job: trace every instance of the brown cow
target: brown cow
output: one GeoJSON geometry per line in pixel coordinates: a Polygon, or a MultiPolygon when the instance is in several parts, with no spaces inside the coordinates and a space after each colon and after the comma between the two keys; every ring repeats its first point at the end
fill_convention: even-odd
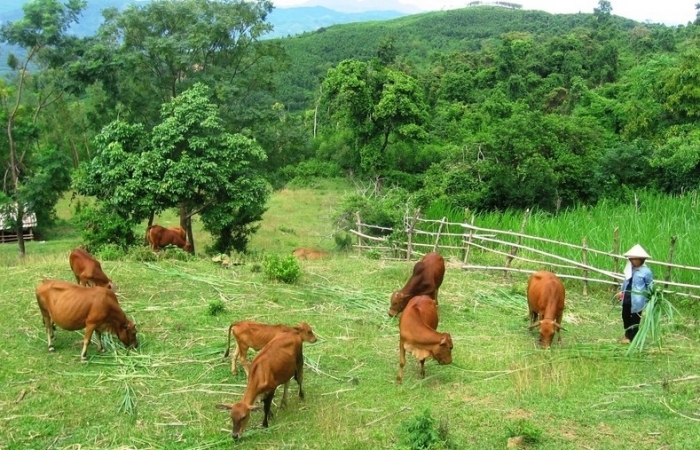
{"type": "Polygon", "coordinates": [[[393,317],[402,312],[411,298],[418,295],[426,295],[432,298],[437,305],[438,291],[443,281],[445,270],[445,265],[444,260],[441,255],[435,252],[429,252],[421,260],[414,265],[413,273],[406,284],[402,289],[392,293],[389,315],[393,317]]]}
{"type": "Polygon", "coordinates": [[[278,334],[260,351],[251,364],[248,382],[242,400],[235,404],[226,404],[218,405],[219,409],[228,409],[233,422],[232,435],[234,439],[240,438],[249,420],[251,411],[260,408],[254,405],[259,398],[263,396],[264,412],[263,427],[268,427],[268,419],[271,405],[277,386],[284,384],[284,393],[280,407],[284,407],[289,382],[293,376],[299,385],[299,398],[303,400],[304,396],[302,387],[303,375],[303,365],[302,340],[300,334],[296,332],[284,332],[278,334]]]}
{"type": "Polygon", "coordinates": [[[181,233],[158,225],[153,225],[147,228],[147,238],[149,245],[154,252],[161,248],[165,247],[168,245],[175,245],[187,252],[191,252],[192,250],[191,244],[184,239],[183,238],[181,233]]]}
{"type": "Polygon", "coordinates": [[[542,348],[549,348],[554,334],[557,331],[559,343],[562,339],[560,334],[563,312],[565,305],[565,289],[561,281],[555,274],[545,271],[540,271],[533,274],[528,281],[527,294],[529,308],[530,330],[539,326],[539,342],[542,348]]]}
{"type": "Polygon", "coordinates": [[[107,276],[102,269],[100,262],[84,249],[76,248],[70,253],[69,260],[70,266],[76,278],[76,282],[84,286],[98,286],[107,288],[115,291],[116,287],[112,281],[107,276]]]}
{"type": "Polygon", "coordinates": [[[425,294],[411,298],[399,320],[400,338],[400,344],[399,348],[400,354],[399,369],[397,380],[400,384],[403,379],[403,369],[406,361],[405,352],[409,351],[419,360],[421,377],[425,377],[424,362],[429,357],[433,357],[440,364],[450,364],[452,360],[451,352],[454,347],[449,333],[440,333],[436,331],[438,323],[437,307],[433,299],[425,294]]]}
{"type": "Polygon", "coordinates": [[[292,255],[301,260],[315,260],[324,258],[330,255],[329,253],[324,251],[307,248],[298,248],[292,251],[292,255]]]}
{"type": "Polygon", "coordinates": [[[85,287],[57,280],[44,280],[36,289],[36,298],[42,315],[48,338],[48,345],[49,351],[54,352],[54,324],[61,328],[70,331],[85,329],[81,360],[86,360],[87,348],[94,331],[97,335],[97,344],[99,352],[104,352],[101,338],[102,332],[109,332],[117,335],[120,341],[127,347],[138,346],[135,324],[127,318],[120,306],[113,291],[102,287],[85,287]]]}
{"type": "Polygon", "coordinates": [[[178,226],[174,226],[172,227],[168,227],[168,229],[173,231],[177,233],[182,239],[186,241],[187,239],[186,232],[182,227],[178,226]]]}
{"type": "Polygon", "coordinates": [[[246,376],[249,376],[249,364],[247,360],[247,353],[249,348],[258,351],[266,345],[278,334],[284,332],[297,332],[301,337],[302,341],[313,343],[317,341],[315,334],[308,323],[302,322],[294,327],[279,324],[273,325],[250,321],[239,321],[231,324],[228,331],[228,339],[227,348],[224,355],[226,358],[229,354],[232,334],[237,344],[231,359],[231,370],[232,374],[236,375],[236,360],[240,358],[240,363],[244,369],[246,376]]]}

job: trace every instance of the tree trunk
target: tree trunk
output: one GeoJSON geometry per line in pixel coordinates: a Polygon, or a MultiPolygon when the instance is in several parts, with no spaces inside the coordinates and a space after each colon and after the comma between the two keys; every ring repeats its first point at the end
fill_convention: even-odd
{"type": "Polygon", "coordinates": [[[191,251],[193,255],[195,251],[192,229],[191,228],[191,219],[188,213],[187,203],[181,202],[179,207],[180,225],[186,232],[187,236],[187,239],[191,246],[191,251]]]}
{"type": "Polygon", "coordinates": [[[17,203],[17,212],[16,216],[17,220],[16,227],[18,241],[19,251],[20,256],[24,257],[26,252],[25,249],[25,244],[23,230],[24,206],[17,203]]]}
{"type": "Polygon", "coordinates": [[[145,232],[144,241],[145,245],[149,246],[148,237],[148,231],[152,226],[154,221],[155,213],[156,212],[152,211],[149,216],[146,233],[145,232]]]}

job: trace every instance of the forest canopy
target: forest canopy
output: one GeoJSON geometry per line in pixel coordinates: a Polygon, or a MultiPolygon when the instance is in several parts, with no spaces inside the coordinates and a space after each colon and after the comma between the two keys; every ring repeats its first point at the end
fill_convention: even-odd
{"type": "Polygon", "coordinates": [[[33,0],[24,6],[25,18],[0,27],[0,45],[24,49],[8,59],[12,72],[0,82],[3,107],[0,115],[7,131],[0,139],[0,157],[6,170],[0,200],[4,205],[23,204],[44,213],[43,221],[50,224],[54,202],[70,185],[98,199],[96,216],[106,209],[128,224],[147,219],[164,208],[177,207],[184,228],[198,214],[215,237],[212,251],[243,250],[261,217],[269,189],[316,176],[349,176],[373,184],[376,195],[391,190],[403,203],[426,208],[437,202],[456,208],[503,211],[512,208],[535,208],[553,212],[576,205],[591,205],[603,199],[626,200],[641,188],[671,195],[697,189],[700,179],[699,84],[700,60],[698,24],[674,27],[632,21],[614,15],[614,2],[601,0],[591,13],[562,15],[477,4],[462,9],[427,13],[386,21],[339,25],[283,39],[269,39],[272,1],[165,0],[103,11],[104,21],[95,35],[78,38],[66,32],[85,6],[84,1],[33,0]]]}

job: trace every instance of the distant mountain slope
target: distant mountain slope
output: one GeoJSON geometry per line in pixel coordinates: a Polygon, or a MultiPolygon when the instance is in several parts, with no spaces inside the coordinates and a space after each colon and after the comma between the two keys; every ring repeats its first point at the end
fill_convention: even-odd
{"type": "MultiPolygon", "coordinates": [[[[410,15],[388,21],[337,25],[281,40],[294,64],[287,73],[280,75],[278,82],[281,102],[294,110],[310,107],[320,81],[329,69],[345,59],[353,58],[367,60],[375,56],[380,42],[393,37],[398,54],[418,65],[426,64],[433,53],[439,52],[462,51],[478,51],[489,42],[500,39],[505,32],[525,32],[543,36],[563,34],[577,27],[591,27],[593,15],[585,13],[571,14],[552,14],[542,11],[518,10],[489,6],[480,6],[410,15]]],[[[630,29],[639,23],[629,19],[613,16],[621,29],[630,29]]]]}

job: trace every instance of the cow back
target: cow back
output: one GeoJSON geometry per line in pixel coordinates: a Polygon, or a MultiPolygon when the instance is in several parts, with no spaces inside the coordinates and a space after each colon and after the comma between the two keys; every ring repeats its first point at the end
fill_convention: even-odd
{"type": "MultiPolygon", "coordinates": [[[[256,356],[251,364],[248,382],[249,386],[255,393],[255,397],[289,381],[303,363],[302,340],[299,334],[293,331],[285,331],[277,334],[256,356]]],[[[242,400],[251,406],[254,402],[253,393],[249,393],[247,389],[242,400]]]]}
{"type": "Polygon", "coordinates": [[[115,287],[110,278],[106,275],[101,266],[100,262],[84,249],[80,248],[73,249],[69,256],[69,263],[72,271],[81,283],[91,282],[94,286],[99,286],[115,290],[115,287]]]}
{"type": "Polygon", "coordinates": [[[426,295],[436,300],[438,290],[443,282],[445,270],[445,265],[443,257],[438,252],[431,252],[427,254],[418,262],[414,266],[412,275],[402,289],[393,293],[391,297],[391,304],[389,314],[393,316],[403,311],[410,299],[419,295],[426,295]]]}
{"type": "Polygon", "coordinates": [[[528,281],[527,294],[528,303],[530,311],[535,312],[547,319],[554,319],[559,312],[563,309],[565,300],[565,287],[559,278],[553,273],[546,271],[540,271],[533,274],[528,281]]]}

